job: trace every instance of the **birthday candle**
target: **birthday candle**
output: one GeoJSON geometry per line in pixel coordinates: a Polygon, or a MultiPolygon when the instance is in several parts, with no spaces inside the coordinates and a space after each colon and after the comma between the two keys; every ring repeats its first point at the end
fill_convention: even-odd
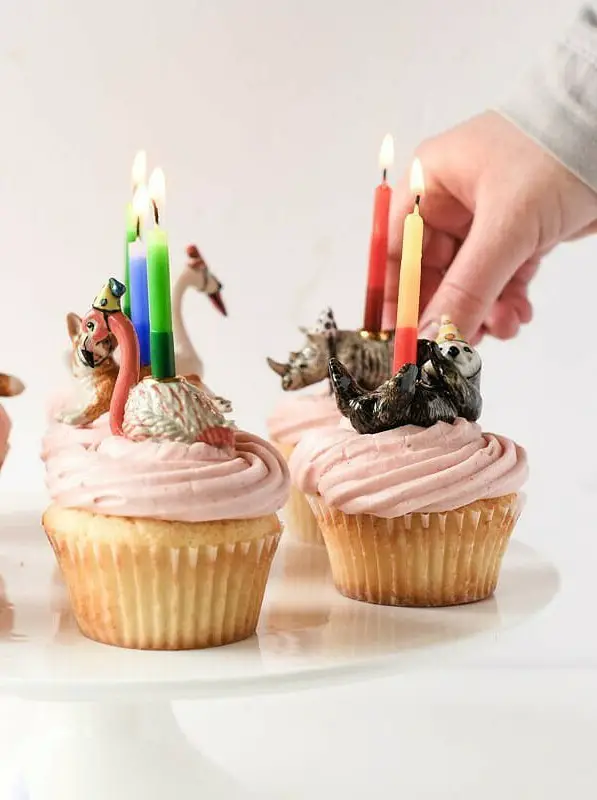
{"type": "MultiPolygon", "coordinates": [[[[130,276],[129,245],[137,240],[137,231],[138,227],[137,220],[132,203],[128,203],[126,211],[126,230],[125,253],[125,267],[124,284],[129,290],[130,276]]],[[[133,196],[138,186],[145,183],[146,177],[146,167],[147,161],[145,151],[141,150],[136,153],[131,170],[131,176],[133,191],[133,196]]],[[[131,296],[130,291],[127,291],[122,300],[122,311],[129,318],[131,314],[131,296]]]]}
{"type": "Polygon", "coordinates": [[[414,210],[405,219],[403,236],[398,298],[394,356],[394,374],[404,365],[410,363],[416,364],[418,331],[421,269],[424,223],[419,211],[420,198],[424,188],[422,168],[419,160],[415,159],[411,173],[411,188],[415,197],[414,210]]]}
{"type": "Polygon", "coordinates": [[[152,376],[159,379],[166,379],[175,377],[174,345],[172,327],[171,297],[168,240],[167,233],[160,225],[160,206],[163,206],[165,195],[165,179],[161,169],[155,169],[149,180],[149,194],[153,203],[155,226],[146,233],[150,326],[150,344],[152,376]]]}
{"type": "Polygon", "coordinates": [[[133,200],[133,208],[136,220],[135,231],[137,235],[134,241],[129,244],[130,282],[126,294],[130,295],[130,318],[134,326],[139,341],[141,366],[150,365],[150,325],[146,247],[139,235],[142,223],[149,207],[149,195],[146,187],[142,184],[137,187],[133,200]]]}
{"type": "Polygon", "coordinates": [[[388,238],[389,214],[392,191],[387,182],[387,171],[393,162],[394,147],[392,137],[388,134],[384,139],[381,147],[379,160],[382,171],[382,181],[375,191],[375,196],[373,226],[370,243],[369,267],[364,322],[364,330],[370,332],[379,332],[381,328],[386,268],[388,251],[388,238]]]}

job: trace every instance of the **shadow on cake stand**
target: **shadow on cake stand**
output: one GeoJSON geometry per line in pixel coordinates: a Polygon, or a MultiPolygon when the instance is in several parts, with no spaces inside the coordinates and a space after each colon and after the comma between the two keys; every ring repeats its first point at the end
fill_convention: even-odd
{"type": "Polygon", "coordinates": [[[4,793],[7,800],[134,800],[160,800],[173,793],[177,800],[224,798],[228,800],[267,796],[240,785],[221,768],[199,752],[187,741],[170,706],[176,700],[256,695],[323,686],[436,667],[440,651],[442,665],[456,664],[484,638],[494,639],[542,610],[559,590],[557,571],[533,549],[514,540],[507,553],[497,597],[472,605],[440,609],[397,609],[354,602],[340,596],[331,585],[324,549],[286,541],[276,557],[257,635],[237,644],[202,651],[142,652],[104,646],[85,639],[79,632],[70,612],[65,590],[36,517],[15,515],[0,521],[4,533],[0,547],[0,692],[28,700],[33,707],[31,732],[15,770],[4,793]]]}

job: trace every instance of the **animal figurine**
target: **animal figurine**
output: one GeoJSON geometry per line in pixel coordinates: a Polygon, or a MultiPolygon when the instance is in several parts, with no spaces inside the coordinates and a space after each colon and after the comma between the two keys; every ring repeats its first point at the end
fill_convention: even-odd
{"type": "MultiPolygon", "coordinates": [[[[80,426],[88,425],[109,410],[112,393],[118,375],[117,346],[115,337],[109,335],[95,350],[93,363],[88,363],[83,354],[82,342],[86,337],[86,331],[81,332],[81,318],[70,312],[67,316],[67,326],[72,347],[72,351],[68,358],[68,367],[77,384],[76,398],[72,406],[61,411],[57,417],[58,421],[80,426]]],[[[187,380],[209,395],[222,413],[232,413],[232,405],[230,401],[214,393],[203,381],[203,363],[194,349],[184,325],[182,315],[182,301],[184,293],[191,287],[206,294],[222,315],[227,313],[221,294],[222,285],[208,269],[195,244],[187,247],[188,263],[176,282],[173,291],[172,306],[177,372],[185,376],[187,380]]],[[[151,373],[151,366],[142,366],[140,378],[148,377],[151,373]]]]}
{"type": "Polygon", "coordinates": [[[209,269],[196,246],[192,244],[187,247],[188,262],[174,284],[172,295],[172,316],[177,372],[184,375],[194,374],[203,379],[204,371],[204,365],[194,347],[184,324],[182,309],[184,296],[189,289],[205,294],[217,310],[226,317],[227,311],[221,296],[222,285],[209,269]]]}
{"type": "Polygon", "coordinates": [[[447,318],[443,318],[438,341],[419,339],[417,350],[417,364],[405,364],[399,372],[376,389],[368,391],[358,383],[338,359],[332,357],[329,364],[330,378],[339,409],[359,433],[377,433],[406,425],[429,427],[439,421],[453,423],[458,416],[474,422],[480,417],[482,406],[480,387],[481,357],[462,337],[455,327],[447,318]]]}
{"type": "Polygon", "coordinates": [[[153,440],[181,441],[189,444],[201,441],[220,448],[231,448],[234,443],[234,431],[205,392],[183,378],[159,381],[149,377],[139,382],[139,345],[132,322],[121,312],[120,299],[127,288],[112,277],[94,301],[92,308],[82,320],[82,326],[86,333],[83,355],[90,363],[95,359],[95,351],[108,336],[115,336],[121,353],[121,362],[110,405],[110,425],[113,435],[123,435],[134,441],[153,440]]]}
{"type": "Polygon", "coordinates": [[[118,376],[118,366],[114,358],[114,351],[117,345],[115,337],[110,333],[98,343],[92,355],[85,348],[87,332],[83,327],[81,318],[71,311],[66,318],[68,332],[72,347],[70,362],[70,370],[75,382],[76,389],[72,402],[56,414],[57,422],[83,427],[89,425],[109,410],[113,389],[118,376]]]}
{"type": "Polygon", "coordinates": [[[268,357],[267,362],[270,368],[281,377],[282,389],[286,391],[294,391],[317,383],[328,378],[328,362],[331,357],[335,357],[344,364],[357,382],[365,389],[374,389],[390,377],[393,352],[393,333],[382,333],[376,338],[363,331],[338,330],[332,311],[328,308],[320,315],[315,326],[310,330],[303,328],[298,329],[306,336],[307,341],[301,351],[291,352],[287,363],[280,363],[268,357]]]}
{"type": "Polygon", "coordinates": [[[16,396],[22,393],[25,388],[24,384],[17,378],[11,375],[3,373],[0,373],[0,397],[5,397],[16,396]]]}

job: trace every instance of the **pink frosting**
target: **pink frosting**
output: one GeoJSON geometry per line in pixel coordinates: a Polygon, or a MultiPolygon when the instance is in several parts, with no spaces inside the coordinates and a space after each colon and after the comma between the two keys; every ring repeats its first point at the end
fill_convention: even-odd
{"type": "Polygon", "coordinates": [[[203,443],[188,444],[172,442],[133,442],[123,437],[108,436],[95,446],[64,449],[51,457],[47,464],[47,484],[53,500],[61,506],[78,508],[105,515],[141,517],[190,522],[232,519],[252,518],[273,513],[282,507],[287,499],[290,481],[287,466],[275,448],[256,436],[238,431],[236,435],[235,452],[228,453],[203,443]]]}
{"type": "Polygon", "coordinates": [[[289,464],[292,477],[299,489],[308,494],[320,494],[327,505],[351,514],[367,513],[386,518],[398,517],[413,512],[449,511],[479,499],[492,498],[518,491],[526,480],[528,472],[526,452],[509,439],[482,431],[478,424],[459,419],[454,424],[438,423],[428,429],[408,426],[374,435],[361,435],[345,426],[305,435],[292,454],[289,464]]]}
{"type": "Polygon", "coordinates": [[[334,395],[326,392],[325,394],[314,394],[292,393],[286,396],[280,403],[267,422],[269,436],[273,440],[289,444],[296,444],[305,431],[332,426],[340,422],[342,416],[338,410],[334,395]]]}
{"type": "Polygon", "coordinates": [[[51,424],[42,440],[42,450],[41,454],[42,460],[46,461],[61,450],[79,446],[88,447],[96,446],[105,438],[110,435],[109,414],[104,414],[88,427],[79,427],[57,422],[51,424]]]}
{"type": "Polygon", "coordinates": [[[11,428],[11,423],[8,415],[2,405],[0,405],[0,466],[3,463],[8,451],[8,441],[11,428]]]}

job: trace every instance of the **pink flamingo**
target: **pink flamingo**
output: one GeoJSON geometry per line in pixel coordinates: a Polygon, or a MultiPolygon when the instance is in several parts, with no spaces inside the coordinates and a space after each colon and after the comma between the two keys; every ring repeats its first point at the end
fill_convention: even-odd
{"type": "Polygon", "coordinates": [[[121,311],[120,299],[126,290],[123,284],[112,277],[94,301],[92,308],[82,320],[82,327],[86,334],[80,354],[93,365],[95,349],[112,332],[120,346],[121,363],[110,406],[110,425],[112,434],[138,441],[147,439],[177,441],[189,443],[201,441],[217,447],[233,447],[235,434],[229,424],[204,391],[182,377],[162,382],[149,377],[139,382],[140,372],[139,345],[133,325],[121,311]]]}

